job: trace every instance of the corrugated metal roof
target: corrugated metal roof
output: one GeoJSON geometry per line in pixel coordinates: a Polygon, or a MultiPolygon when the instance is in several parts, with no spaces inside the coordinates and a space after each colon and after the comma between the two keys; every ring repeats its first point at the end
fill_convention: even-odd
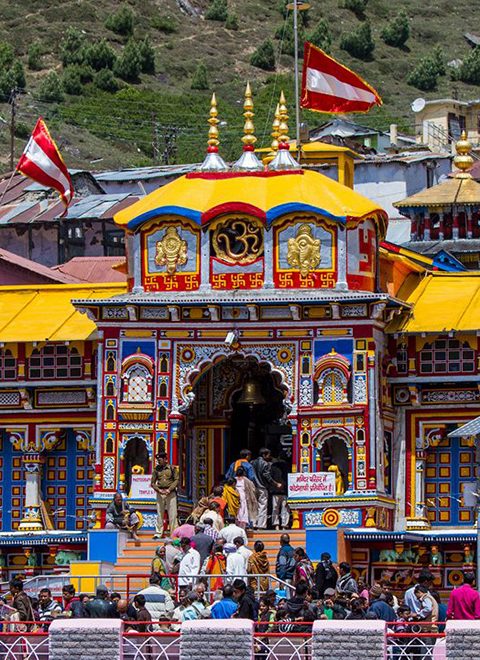
{"type": "Polygon", "coordinates": [[[125,257],[76,257],[65,263],[54,267],[51,269],[70,277],[75,278],[76,281],[96,283],[126,282],[126,273],[115,268],[117,266],[124,266],[126,262],[125,257]]]}
{"type": "MultiPolygon", "coordinates": [[[[101,218],[119,203],[125,200],[129,195],[125,193],[119,194],[90,195],[73,203],[69,208],[66,217],[69,219],[94,218],[101,218]]],[[[132,196],[131,202],[132,204],[140,198],[132,196]]]]}
{"type": "Polygon", "coordinates": [[[123,170],[109,171],[94,173],[95,179],[99,181],[122,181],[145,180],[170,176],[178,176],[198,169],[198,164],[184,164],[186,165],[163,166],[127,169],[123,170]]]}
{"type": "Polygon", "coordinates": [[[70,283],[78,281],[75,277],[63,272],[57,272],[53,269],[1,248],[0,247],[0,272],[2,267],[1,262],[5,262],[7,266],[12,266],[26,273],[26,277],[22,275],[22,279],[25,277],[25,281],[28,285],[30,279],[27,274],[32,272],[36,276],[35,282],[42,278],[53,283],[70,283]]]}
{"type": "Polygon", "coordinates": [[[427,207],[451,205],[455,204],[466,205],[476,205],[480,204],[480,183],[470,178],[466,179],[462,178],[450,178],[434,186],[425,189],[413,195],[393,204],[397,208],[427,207]]]}
{"type": "Polygon", "coordinates": [[[480,416],[478,416],[448,434],[448,437],[457,438],[469,437],[477,435],[480,435],[480,416]]]}

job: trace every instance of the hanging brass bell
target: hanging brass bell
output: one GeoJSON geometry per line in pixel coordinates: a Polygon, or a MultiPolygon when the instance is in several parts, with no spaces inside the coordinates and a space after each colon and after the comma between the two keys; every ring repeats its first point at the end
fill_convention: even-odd
{"type": "Polygon", "coordinates": [[[252,406],[258,405],[262,405],[266,403],[261,391],[260,385],[258,381],[251,377],[248,377],[245,381],[241,395],[237,402],[240,404],[246,404],[252,406]]]}

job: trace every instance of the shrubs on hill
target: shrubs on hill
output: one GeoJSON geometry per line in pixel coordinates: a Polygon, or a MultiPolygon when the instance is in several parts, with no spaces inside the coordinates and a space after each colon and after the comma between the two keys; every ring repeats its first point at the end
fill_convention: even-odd
{"type": "Polygon", "coordinates": [[[368,2],[368,0],[345,0],[344,5],[345,8],[353,12],[359,19],[363,19],[365,17],[365,13],[368,2]]]}
{"type": "Polygon", "coordinates": [[[239,26],[238,22],[238,18],[236,14],[234,13],[228,13],[227,18],[225,24],[226,29],[228,29],[234,31],[238,30],[239,26]]]}
{"type": "Polygon", "coordinates": [[[111,48],[105,39],[100,40],[102,41],[89,45],[84,51],[84,62],[90,66],[96,71],[98,71],[104,68],[113,69],[117,58],[115,51],[111,48]]]}
{"type": "Polygon", "coordinates": [[[25,74],[23,66],[20,60],[15,59],[15,55],[11,46],[5,42],[0,42],[0,102],[6,102],[9,100],[11,93],[14,88],[24,89],[26,85],[25,74]]]}
{"type": "Polygon", "coordinates": [[[119,10],[108,17],[105,22],[105,27],[117,34],[124,36],[129,36],[133,35],[134,25],[134,12],[128,7],[123,5],[119,10]]]}
{"type": "Polygon", "coordinates": [[[253,53],[250,60],[251,65],[267,71],[275,71],[275,53],[273,45],[270,39],[266,39],[253,53]]]}
{"type": "Polygon", "coordinates": [[[445,59],[443,51],[440,47],[436,47],[430,54],[420,60],[417,65],[409,75],[406,82],[411,85],[423,91],[432,91],[436,89],[438,81],[438,77],[446,74],[445,59]]]}
{"type": "Polygon", "coordinates": [[[29,70],[38,71],[43,69],[42,56],[43,58],[43,49],[40,43],[36,42],[30,45],[28,51],[28,57],[27,62],[29,70]]]}
{"type": "MultiPolygon", "coordinates": [[[[294,56],[295,52],[294,29],[293,18],[292,16],[281,26],[276,30],[275,37],[278,40],[282,43],[282,53],[289,55],[294,56]]],[[[303,52],[305,37],[304,27],[300,21],[298,24],[298,52],[299,56],[303,56],[303,52]]]]}
{"type": "Polygon", "coordinates": [[[137,43],[131,38],[126,45],[120,57],[118,58],[114,67],[114,73],[119,77],[127,82],[137,82],[142,69],[142,62],[137,43]]]}
{"type": "Polygon", "coordinates": [[[137,42],[137,47],[140,59],[141,70],[143,73],[154,74],[155,72],[155,52],[147,35],[142,41],[137,42]]]}
{"type": "Polygon", "coordinates": [[[43,79],[39,89],[38,95],[41,100],[55,102],[59,102],[64,100],[64,93],[61,79],[56,72],[52,71],[43,79]]]}
{"type": "Polygon", "coordinates": [[[81,77],[79,69],[80,69],[79,65],[72,65],[64,69],[62,77],[62,83],[63,89],[67,94],[74,95],[81,95],[83,91],[83,86],[81,77]]]}
{"type": "Polygon", "coordinates": [[[176,32],[178,28],[177,22],[171,17],[167,15],[156,15],[151,19],[151,23],[152,28],[156,29],[166,34],[170,34],[176,32]]]}
{"type": "Polygon", "coordinates": [[[471,84],[480,85],[480,47],[478,46],[469,52],[463,61],[458,72],[458,79],[466,83],[471,84]]]}
{"type": "Polygon", "coordinates": [[[340,48],[350,53],[354,57],[364,60],[370,59],[375,47],[375,44],[372,37],[370,24],[365,22],[355,30],[343,36],[340,43],[340,48]]]}
{"type": "Polygon", "coordinates": [[[110,69],[103,69],[96,73],[94,79],[94,83],[97,88],[107,92],[113,93],[119,90],[119,85],[114,75],[110,69]]]}
{"type": "Polygon", "coordinates": [[[206,67],[203,63],[199,63],[196,69],[192,78],[191,85],[191,89],[198,90],[206,90],[209,88],[208,79],[208,73],[206,67]]]}
{"type": "Polygon", "coordinates": [[[407,15],[403,10],[382,30],[381,35],[384,42],[388,45],[399,48],[404,46],[410,35],[410,27],[407,15]]]}
{"type": "Polygon", "coordinates": [[[321,19],[311,34],[309,35],[308,40],[314,45],[328,53],[329,53],[331,48],[332,42],[332,37],[330,29],[328,23],[325,19],[321,19]]]}
{"type": "Polygon", "coordinates": [[[228,13],[228,9],[227,0],[210,0],[210,4],[205,14],[205,18],[208,20],[223,22],[227,21],[228,13]]]}
{"type": "Polygon", "coordinates": [[[61,60],[64,67],[74,64],[81,64],[84,62],[85,54],[85,46],[86,42],[85,35],[80,31],[70,26],[66,31],[65,36],[61,43],[60,54],[61,60]]]}

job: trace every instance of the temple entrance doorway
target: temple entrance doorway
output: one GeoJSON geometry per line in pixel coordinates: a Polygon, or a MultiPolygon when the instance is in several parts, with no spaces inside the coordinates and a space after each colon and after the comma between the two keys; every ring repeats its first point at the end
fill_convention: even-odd
{"type": "Polygon", "coordinates": [[[208,492],[213,485],[221,480],[231,462],[237,459],[242,449],[250,449],[255,459],[261,448],[266,447],[270,449],[274,458],[283,458],[291,470],[292,450],[291,426],[286,420],[285,397],[287,392],[279,374],[271,369],[270,365],[259,362],[256,358],[236,355],[218,362],[199,377],[193,388],[195,399],[188,413],[186,443],[190,445],[192,493],[193,498],[208,492]]]}
{"type": "Polygon", "coordinates": [[[136,436],[129,439],[125,447],[124,455],[125,477],[125,492],[129,493],[131,488],[132,478],[132,474],[150,474],[150,460],[147,446],[143,438],[136,436]]]}
{"type": "Polygon", "coordinates": [[[324,472],[329,471],[329,468],[333,465],[337,466],[341,474],[344,490],[348,490],[349,460],[348,450],[343,438],[337,436],[333,433],[324,439],[318,448],[317,459],[318,465],[316,470],[324,472]]]}

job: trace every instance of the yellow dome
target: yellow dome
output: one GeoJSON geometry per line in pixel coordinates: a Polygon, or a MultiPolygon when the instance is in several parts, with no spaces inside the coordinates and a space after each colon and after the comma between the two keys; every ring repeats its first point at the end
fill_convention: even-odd
{"type": "Polygon", "coordinates": [[[317,172],[304,170],[281,172],[223,173],[191,173],[181,177],[149,194],[134,204],[116,214],[115,219],[117,224],[132,231],[154,218],[164,215],[179,214],[203,225],[222,213],[241,212],[252,214],[268,224],[284,214],[298,211],[318,213],[341,224],[358,221],[366,217],[372,217],[378,222],[380,237],[386,232],[387,216],[386,212],[370,200],[347,187],[317,172]]]}

